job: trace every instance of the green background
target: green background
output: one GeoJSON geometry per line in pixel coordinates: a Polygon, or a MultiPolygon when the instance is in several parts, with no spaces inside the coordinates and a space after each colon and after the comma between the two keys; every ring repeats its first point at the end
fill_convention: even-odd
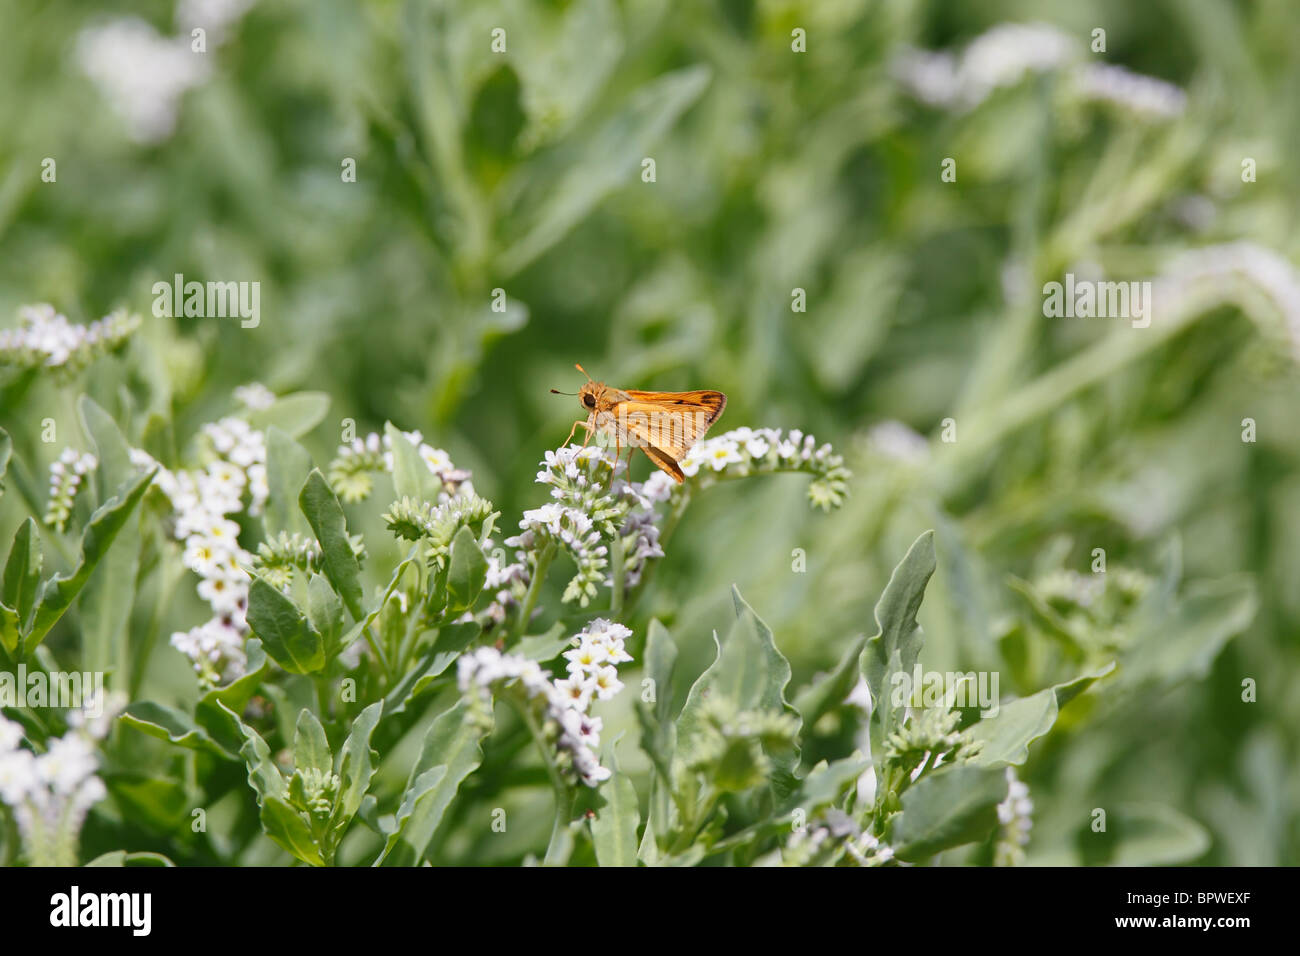
{"type": "MultiPolygon", "coordinates": [[[[258,4],[209,52],[211,79],[182,96],[175,135],[141,145],[77,66],[76,34],[106,16],[131,14],[172,32],[172,3],[18,2],[0,13],[0,322],[11,324],[19,304],[46,301],[83,323],[122,304],[146,319],[128,354],[87,372],[83,386],[108,406],[124,383],[146,408],[168,410],[177,440],[232,407],[230,389],[246,382],[328,392],[331,413],[303,442],[325,463],[349,417],[363,434],[390,420],[448,451],[506,517],[542,503],[535,463],[564,437],[579,408],[547,388],[576,389],[578,360],[596,377],[628,388],[720,388],[730,400],[719,430],[742,425],[800,428],[834,444],[855,472],[847,507],[826,517],[803,505],[806,478],[788,476],[719,485],[702,495],[678,533],[637,623],[663,617],[695,671],[705,666],[735,583],[772,627],[800,682],[832,665],[854,635],[872,632],[871,606],[911,540],[936,527],[940,567],[922,611],[928,668],[1001,667],[1017,626],[1048,659],[1059,653],[1014,583],[1066,570],[1089,575],[1092,551],[1158,579],[1181,554],[1183,611],[1160,620],[1098,622],[1120,646],[1144,649],[1149,674],[1079,704],[1034,751],[1024,774],[1037,808],[1030,862],[1087,862],[1091,808],[1136,808],[1131,862],[1297,863],[1300,499],[1296,328],[1256,283],[1224,279],[1178,330],[1132,329],[1125,320],[1043,318],[1040,286],[1087,262],[1122,280],[1156,277],[1183,251],[1240,240],[1297,259],[1300,7],[1290,2],[814,2],[372,2],[305,0],[258,4]],[[1072,96],[1063,71],[1026,77],[967,112],[930,108],[910,97],[891,67],[905,47],[954,50],[999,22],[1048,22],[1076,39],[1081,55],[1161,78],[1188,92],[1183,115],[1158,122],[1072,96]],[[153,318],[151,285],[172,277],[261,282],[261,321],[153,318]],[[896,419],[930,438],[929,457],[913,465],[882,456],[867,430],[896,419]],[[1158,654],[1183,634],[1203,637],[1175,667],[1158,654]],[[1105,55],[1086,49],[1095,27],[1108,31],[1105,55]],[[490,51],[492,28],[507,29],[507,53],[490,51]],[[42,158],[57,160],[57,183],[40,181],[42,158]],[[1257,160],[1257,182],[1241,182],[1242,158],[1257,160]],[[793,28],[807,30],[807,53],[791,52],[793,28]],[[791,311],[792,289],[806,289],[807,312],[791,311]],[[341,181],[343,158],[356,159],[357,182],[341,181]],[[944,158],[957,159],[956,183],[939,177],[944,158]],[[1257,442],[1242,442],[1242,419],[1256,421],[1257,442]],[[1244,679],[1257,681],[1257,703],[1242,702],[1244,679]],[[656,182],[641,181],[643,158],[655,159],[656,182]],[[509,310],[491,311],[495,288],[505,289],[509,310]],[[794,548],[806,552],[807,572],[792,571],[794,548]],[[939,440],[951,416],[958,441],[939,440]]],[[[67,391],[42,382],[18,399],[0,376],[0,418],[35,471],[79,438],[67,391]],[[68,426],[54,446],[30,441],[47,415],[68,426]]],[[[25,511],[15,494],[0,500],[0,531],[7,540],[25,511]]],[[[203,619],[198,600],[171,609],[178,629],[203,619]]],[[[1036,691],[1004,675],[1003,692],[1036,691]]]]}

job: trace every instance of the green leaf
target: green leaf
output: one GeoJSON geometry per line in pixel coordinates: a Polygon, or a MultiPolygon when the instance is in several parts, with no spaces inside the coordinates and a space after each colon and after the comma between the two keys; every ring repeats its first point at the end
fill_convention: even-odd
{"type": "Polygon", "coordinates": [[[86,395],[81,395],[77,406],[83,429],[94,445],[98,464],[97,468],[104,489],[118,488],[136,475],[137,470],[130,460],[130,447],[113,417],[99,405],[86,395]]]}
{"type": "MultiPolygon", "coordinates": [[[[649,703],[638,699],[636,703],[638,721],[641,726],[641,745],[655,767],[656,775],[652,783],[646,830],[648,837],[653,838],[652,825],[666,826],[670,814],[669,789],[672,785],[672,761],[676,746],[676,727],[671,718],[673,700],[672,681],[677,655],[677,649],[670,632],[655,618],[650,624],[644,651],[644,673],[654,693],[654,701],[649,703]]],[[[643,838],[643,846],[647,854],[642,856],[648,864],[654,861],[655,853],[643,838]]]]}
{"type": "Polygon", "coordinates": [[[268,498],[265,505],[264,524],[268,534],[283,532],[308,534],[309,526],[298,505],[297,497],[312,469],[312,458],[304,448],[278,427],[270,426],[266,432],[268,498]]]}
{"type": "Polygon", "coordinates": [[[325,731],[319,720],[311,710],[304,708],[299,712],[293,743],[293,760],[295,769],[315,768],[326,774],[333,773],[334,762],[325,731]]]}
{"type": "MultiPolygon", "coordinates": [[[[112,545],[103,570],[88,581],[80,602],[84,667],[90,670],[109,673],[119,681],[128,674],[130,666],[128,632],[140,561],[141,533],[138,519],[126,522],[112,545]]],[[[88,396],[82,396],[78,404],[83,427],[95,447],[101,487],[105,489],[122,487],[139,472],[130,459],[130,447],[114,419],[88,396]]]]}
{"type": "Polygon", "coordinates": [[[211,753],[224,759],[236,759],[235,755],[222,747],[204,728],[199,726],[186,714],[176,709],[151,701],[131,703],[119,718],[121,722],[151,736],[188,749],[211,753]]]}
{"type": "MultiPolygon", "coordinates": [[[[1210,847],[1211,838],[1203,826],[1171,807],[1154,804],[1121,804],[1108,812],[1106,834],[1111,851],[1106,857],[1095,862],[1116,866],[1165,866],[1191,862],[1202,856],[1210,847]]],[[[1083,840],[1103,836],[1088,833],[1083,840]]],[[[1086,857],[1084,862],[1094,862],[1086,857]]]]}
{"type": "Polygon", "coordinates": [[[469,704],[462,700],[434,721],[426,735],[420,756],[413,768],[397,814],[397,825],[375,865],[392,866],[418,865],[428,848],[447,809],[464,779],[478,767],[482,759],[481,740],[488,732],[482,725],[468,718],[469,704]]]}
{"type": "Polygon", "coordinates": [[[222,709],[234,720],[244,740],[240,750],[248,771],[248,780],[257,795],[261,809],[260,819],[267,836],[296,858],[313,865],[323,865],[323,859],[304,817],[287,803],[285,797],[287,793],[284,778],[272,759],[269,747],[257,731],[247,726],[233,711],[221,704],[222,709]]]}
{"type": "Polygon", "coordinates": [[[624,867],[637,865],[637,832],[640,821],[637,794],[630,778],[619,770],[612,742],[605,749],[605,763],[613,771],[611,777],[600,786],[600,793],[606,804],[596,811],[596,816],[590,820],[592,839],[598,865],[624,867]]]}
{"type": "Polygon", "coordinates": [[[320,575],[312,575],[308,584],[308,617],[313,627],[321,634],[327,660],[331,660],[342,649],[343,629],[343,607],[340,599],[325,577],[320,575]]]}
{"type": "Polygon", "coordinates": [[[592,137],[556,183],[545,186],[544,198],[525,220],[518,238],[498,257],[495,272],[508,277],[529,265],[587,216],[610,192],[635,183],[641,163],[652,147],[703,93],[710,79],[709,68],[697,65],[665,74],[633,93],[624,107],[592,137]]]}
{"type": "Polygon", "coordinates": [[[71,571],[65,574],[57,574],[44,582],[38,592],[35,611],[30,630],[25,637],[23,653],[30,654],[67,610],[76,598],[143,496],[155,473],[151,471],[135,478],[116,495],[94,512],[83,532],[79,559],[71,571]]]}
{"type": "Polygon", "coordinates": [[[902,814],[892,818],[889,841],[899,859],[911,862],[923,860],[946,849],[980,840],[987,836],[997,824],[996,805],[1005,799],[1008,786],[1004,770],[966,765],[960,765],[941,769],[923,777],[902,794],[902,814]]]}
{"type": "Polygon", "coordinates": [[[254,634],[259,638],[272,658],[289,672],[304,674],[320,670],[326,663],[322,638],[293,602],[285,595],[261,577],[254,577],[249,593],[247,621],[254,634]]]}
{"type": "Polygon", "coordinates": [[[231,732],[231,725],[225,713],[225,708],[241,715],[259,686],[268,667],[268,658],[261,640],[252,636],[245,643],[246,668],[244,674],[223,687],[213,688],[202,696],[196,706],[195,717],[197,724],[206,730],[210,736],[233,755],[239,750],[240,738],[231,732]]]}
{"type": "MultiPolygon", "coordinates": [[[[697,753],[701,711],[706,699],[716,697],[727,699],[739,710],[757,710],[794,713],[783,695],[791,675],[790,664],[776,647],[772,633],[733,587],[732,592],[737,618],[725,642],[720,646],[716,660],[697,680],[691,689],[676,724],[678,756],[688,764],[697,753]]],[[[789,770],[796,756],[776,760],[777,765],[789,770]]]]}
{"type": "Polygon", "coordinates": [[[103,771],[101,775],[116,805],[123,815],[135,823],[170,831],[183,826],[192,819],[191,812],[194,802],[183,781],[168,776],[157,767],[135,772],[103,771]]]}
{"type": "Polygon", "coordinates": [[[645,674],[653,683],[655,698],[653,706],[653,715],[661,726],[669,724],[672,707],[672,678],[678,653],[676,645],[671,635],[658,619],[653,619],[649,626],[644,654],[645,674]]]}
{"type": "Polygon", "coordinates": [[[260,818],[264,830],[268,837],[298,859],[315,866],[324,866],[324,860],[312,834],[310,826],[302,814],[291,806],[285,798],[268,795],[262,799],[260,818]]]}
{"type": "Polygon", "coordinates": [[[794,707],[801,715],[805,726],[811,728],[822,716],[846,700],[860,676],[859,662],[866,640],[865,634],[853,640],[834,669],[819,680],[810,684],[796,696],[794,707]]]}
{"type": "Polygon", "coordinates": [[[462,526],[457,532],[452,541],[447,587],[449,597],[447,609],[453,614],[470,609],[486,583],[488,564],[475,535],[468,527],[462,526]]]}
{"type": "Polygon", "coordinates": [[[337,838],[358,812],[365,797],[376,768],[376,755],[370,746],[371,737],[383,713],[383,702],[377,702],[364,709],[356,719],[340,753],[338,772],[340,780],[340,790],[332,816],[330,828],[337,838]]]}
{"type": "Polygon", "coordinates": [[[3,496],[4,488],[4,484],[3,480],[7,472],[8,466],[12,452],[12,440],[6,429],[0,428],[0,497],[3,496]]]}
{"type": "Polygon", "coordinates": [[[481,626],[474,620],[446,625],[440,629],[432,647],[417,665],[409,670],[387,695],[384,700],[385,713],[392,717],[405,711],[409,704],[436,680],[480,634],[481,626]]]}
{"type": "Polygon", "coordinates": [[[323,420],[328,411],[330,401],[328,395],[322,392],[306,391],[278,397],[268,408],[251,410],[248,421],[253,428],[265,431],[275,427],[293,439],[300,438],[323,420]]]}
{"type": "Polygon", "coordinates": [[[1158,603],[1145,614],[1132,643],[1132,650],[1123,657],[1119,682],[1127,688],[1150,682],[1167,686],[1184,680],[1204,678],[1228,640],[1247,629],[1257,613],[1259,601],[1254,583],[1248,576],[1238,575],[1217,580],[1196,582],[1187,586],[1182,596],[1169,607],[1158,603]]]}
{"type": "Polygon", "coordinates": [[[562,621],[558,621],[544,633],[523,637],[511,651],[542,664],[552,660],[573,645],[573,637],[562,621]]]}
{"type": "Polygon", "coordinates": [[[393,457],[392,477],[397,497],[408,497],[414,501],[436,502],[440,490],[439,481],[419,454],[418,450],[402,432],[390,423],[385,423],[385,431],[393,457]]]}
{"type": "Polygon", "coordinates": [[[363,591],[360,579],[360,565],[348,539],[345,517],[337,498],[318,469],[313,468],[299,496],[299,503],[322,548],[322,569],[356,621],[365,616],[362,605],[363,591]]]}
{"type": "Polygon", "coordinates": [[[878,633],[868,640],[861,656],[861,672],[871,691],[873,709],[871,719],[873,753],[881,753],[881,742],[901,721],[902,711],[893,707],[890,694],[886,693],[892,673],[900,671],[910,674],[918,658],[922,643],[921,629],[916,619],[927,584],[936,567],[933,531],[927,531],[917,538],[892,574],[875,608],[878,633]]]}
{"type": "Polygon", "coordinates": [[[1060,709],[1094,682],[1115,670],[1113,662],[1100,670],[1045,689],[1027,697],[999,705],[997,714],[981,719],[970,728],[971,737],[984,745],[973,762],[979,765],[993,767],[1024,763],[1028,756],[1028,745],[1034,740],[1046,734],[1055,723],[1060,709]]]}
{"type": "Polygon", "coordinates": [[[0,601],[14,612],[14,620],[0,634],[0,639],[7,650],[12,652],[17,648],[18,632],[28,620],[33,610],[42,567],[43,559],[39,535],[34,520],[29,516],[19,527],[15,534],[4,570],[0,601]]]}
{"type": "Polygon", "coordinates": [[[850,756],[832,762],[820,761],[800,780],[797,788],[787,799],[782,808],[784,814],[788,814],[797,808],[803,810],[809,818],[819,808],[837,803],[845,793],[872,764],[871,758],[858,752],[850,756]]]}
{"type": "Polygon", "coordinates": [[[0,600],[0,647],[10,653],[14,652],[21,637],[21,625],[19,613],[14,609],[0,600]]]}

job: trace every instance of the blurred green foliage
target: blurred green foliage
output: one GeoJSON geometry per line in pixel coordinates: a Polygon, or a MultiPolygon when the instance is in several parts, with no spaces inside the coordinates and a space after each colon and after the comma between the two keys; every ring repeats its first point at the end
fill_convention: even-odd
{"type": "MultiPolygon", "coordinates": [[[[1108,319],[1044,319],[1040,287],[1087,262],[1125,280],[1159,276],[1179,252],[1241,240],[1300,261],[1300,7],[1284,0],[288,0],[256,5],[208,54],[213,75],[181,98],[174,134],[140,144],[78,66],[77,32],[109,15],[147,19],[162,35],[174,30],[171,3],[16,0],[0,11],[0,317],[47,300],[78,322],[123,305],[146,318],[126,357],[85,372],[84,390],[131,419],[128,437],[174,453],[199,424],[229,408],[231,388],[259,380],[277,391],[324,390],[332,400],[327,420],[302,439],[318,462],[328,461],[349,418],[360,434],[386,421],[422,429],[508,517],[540,502],[532,476],[543,452],[567,432],[579,360],[599,379],[634,388],[721,388],[731,399],[721,426],[800,427],[836,444],[854,470],[847,506],[826,518],[803,507],[804,481],[784,477],[724,484],[703,495],[675,537],[635,630],[655,615],[671,627],[682,653],[679,669],[699,673],[737,585],[770,624],[797,682],[831,668],[856,636],[872,631],[871,607],[909,541],[936,528],[939,567],[921,614],[927,667],[1002,669],[1005,691],[1028,695],[1121,648],[1118,674],[1132,693],[1077,702],[1034,749],[1024,774],[1037,808],[1029,861],[1092,862],[1086,839],[1092,807],[1131,807],[1134,862],[1162,861],[1162,840],[1204,847],[1196,861],[1229,865],[1300,862],[1300,347],[1273,297],[1224,279],[1176,319],[1156,313],[1151,330],[1108,319]],[[956,49],[999,22],[1048,22],[1076,38],[1084,55],[1167,80],[1187,93],[1186,109],[1160,121],[1068,96],[1058,73],[1034,74],[965,111],[919,104],[894,69],[905,48],[956,49]],[[152,318],[153,282],[185,277],[261,282],[261,322],[152,318]],[[1070,573],[1091,576],[1093,548],[1165,595],[1145,616],[1081,602],[1070,573]],[[932,439],[916,460],[897,460],[867,436],[871,425],[896,419],[932,439]],[[1160,650],[1181,639],[1196,646],[1167,667],[1160,650]],[[1107,29],[1108,52],[1086,52],[1090,31],[1107,29]],[[791,52],[791,29],[807,30],[807,53],[791,52]],[[1258,682],[1258,703],[1242,703],[1242,680],[1258,682]],[[57,183],[39,177],[44,157],[57,159],[57,183]],[[1240,181],[1243,157],[1258,163],[1257,182],[1240,181]],[[491,30],[505,27],[508,51],[492,52],[491,30]],[[1258,441],[1242,442],[1242,419],[1257,422],[1258,441]],[[806,291],[807,312],[791,311],[792,289],[806,291]],[[941,162],[956,158],[956,182],[942,182],[941,162]],[[806,551],[807,573],[792,572],[792,550],[806,551]],[[344,158],[356,159],[356,183],[340,175],[344,158]],[[642,159],[655,159],[655,182],[642,181],[642,159]]],[[[67,390],[0,381],[0,420],[38,476],[67,441],[77,441],[67,390]],[[57,444],[35,441],[45,418],[63,429],[57,444]]],[[[18,495],[0,500],[0,541],[27,515],[18,495]]]]}

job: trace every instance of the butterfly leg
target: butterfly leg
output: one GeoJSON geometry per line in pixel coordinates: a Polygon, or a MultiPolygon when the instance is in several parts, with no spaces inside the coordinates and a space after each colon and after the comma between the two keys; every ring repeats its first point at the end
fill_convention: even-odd
{"type": "MultiPolygon", "coordinates": [[[[566,447],[571,443],[573,436],[576,431],[577,427],[582,426],[588,430],[588,440],[590,439],[591,427],[588,421],[579,420],[575,422],[569,434],[564,443],[560,447],[566,447]]],[[[584,441],[584,448],[586,444],[584,441]]]]}

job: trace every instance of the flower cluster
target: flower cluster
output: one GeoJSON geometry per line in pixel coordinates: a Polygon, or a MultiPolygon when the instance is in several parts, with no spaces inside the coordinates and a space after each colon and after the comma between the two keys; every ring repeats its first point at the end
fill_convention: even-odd
{"type": "Polygon", "coordinates": [[[390,531],[406,540],[426,540],[429,549],[428,557],[440,566],[457,531],[464,526],[482,525],[494,512],[491,502],[470,493],[447,498],[441,504],[413,500],[405,496],[392,504],[383,517],[390,531]]]}
{"type": "Polygon", "coordinates": [[[185,92],[204,83],[211,74],[207,51],[220,45],[255,0],[180,0],[175,17],[178,34],[163,37],[151,24],[134,17],[120,18],[84,29],[78,37],[76,55],[83,72],[92,80],[126,124],[131,139],[143,144],[156,144],[168,138],[175,129],[180,99],[185,92]],[[197,27],[205,31],[205,46],[200,50],[194,45],[193,32],[197,27]]]}
{"type": "Polygon", "coordinates": [[[264,410],[271,407],[276,399],[275,393],[261,383],[253,382],[246,385],[235,387],[232,392],[234,398],[249,411],[264,410]]]}
{"type": "Polygon", "coordinates": [[[700,712],[699,733],[688,769],[703,774],[718,791],[737,793],[764,784],[774,769],[769,753],[789,753],[795,745],[799,731],[799,721],[793,714],[756,710],[737,710],[725,697],[705,701],[700,712]]]}
{"type": "Polygon", "coordinates": [[[504,654],[489,646],[462,655],[458,662],[458,682],[462,693],[475,692],[471,699],[481,706],[489,706],[493,689],[518,688],[524,705],[539,707],[543,716],[542,731],[557,750],[557,766],[588,786],[594,787],[611,776],[609,769],[602,766],[594,750],[599,746],[602,720],[588,713],[594,700],[608,700],[624,687],[617,677],[617,665],[632,659],[625,649],[625,640],[632,632],[623,625],[596,618],[575,637],[576,646],[565,653],[567,677],[554,681],[536,662],[516,654],[504,654]]]}
{"type": "MultiPolygon", "coordinates": [[[[184,542],[183,564],[199,576],[198,595],[209,604],[214,617],[202,625],[171,635],[171,644],[191,659],[204,686],[221,685],[243,674],[245,667],[244,641],[249,631],[245,618],[250,580],[244,568],[253,563],[253,556],[239,545],[239,526],[231,516],[245,511],[252,516],[261,513],[268,495],[264,435],[241,418],[227,417],[203,427],[210,460],[203,470],[160,470],[155,481],[174,507],[171,525],[174,538],[184,542]]],[[[143,465],[148,457],[138,452],[143,465]]]]}
{"type": "Polygon", "coordinates": [[[1148,76],[1136,74],[1116,65],[1092,63],[1084,59],[1075,38],[1055,27],[1042,24],[1000,24],[972,40],[960,54],[909,50],[897,59],[893,69],[899,81],[916,99],[934,106],[967,111],[983,103],[998,89],[1014,86],[1028,75],[1066,71],[1073,82],[1067,89],[1082,100],[1112,103],[1142,118],[1163,119],[1179,116],[1186,107],[1186,94],[1176,86],[1148,76]]]}
{"type": "Polygon", "coordinates": [[[1024,848],[1029,842],[1032,819],[1033,804],[1026,784],[1019,780],[1011,767],[1007,767],[1008,793],[1006,799],[997,806],[998,819],[1000,824],[994,851],[994,865],[999,866],[1013,866],[1023,864],[1025,857],[1024,848]]]}
{"type": "Polygon", "coordinates": [[[943,707],[927,707],[914,712],[884,740],[885,756],[911,773],[913,781],[928,768],[933,769],[943,764],[960,763],[975,757],[982,750],[982,744],[972,739],[969,733],[957,729],[960,721],[960,711],[943,707]]]}
{"type": "MultiPolygon", "coordinates": [[[[667,496],[653,491],[649,482],[639,483],[626,481],[626,466],[600,447],[572,445],[547,453],[535,480],[551,487],[552,502],[525,512],[519,524],[521,534],[506,539],[505,544],[518,549],[516,564],[495,569],[502,580],[527,581],[535,574],[539,552],[548,542],[565,549],[574,560],[577,570],[562,598],[585,606],[596,596],[599,586],[613,587],[613,570],[610,566],[610,547],[616,540],[621,546],[623,587],[636,586],[649,560],[662,557],[655,504],[667,496]]],[[[498,600],[509,600],[510,594],[502,593],[498,600]]]]}
{"type": "Polygon", "coordinates": [[[85,475],[96,468],[98,464],[96,457],[88,453],[80,453],[69,447],[50,466],[49,502],[43,519],[45,523],[59,531],[63,531],[70,515],[75,497],[85,475]]]}
{"type": "MultiPolygon", "coordinates": [[[[328,477],[330,485],[344,502],[353,503],[366,499],[373,490],[373,472],[392,472],[394,461],[390,436],[371,432],[364,439],[356,438],[351,443],[339,446],[337,455],[328,468],[328,477]]],[[[469,472],[456,468],[446,452],[424,442],[419,430],[401,433],[413,446],[432,474],[438,477],[442,485],[438,501],[444,501],[465,487],[465,491],[472,491],[469,472]]]]}
{"type": "Polygon", "coordinates": [[[1152,292],[1153,309],[1163,316],[1179,312],[1186,301],[1208,293],[1221,295],[1235,286],[1247,286],[1253,291],[1261,291],[1273,304],[1282,318],[1282,328],[1294,361],[1300,362],[1300,271],[1287,257],[1257,243],[1239,241],[1200,248],[1180,254],[1156,277],[1152,292]]]}
{"type": "Polygon", "coordinates": [[[20,725],[0,716],[0,801],[12,809],[30,864],[38,866],[77,866],[77,844],[81,826],[90,807],[106,795],[104,784],[96,774],[99,766],[96,743],[107,735],[121,702],[114,700],[102,702],[104,709],[98,717],[87,719],[78,710],[69,714],[70,730],[62,737],[53,739],[45,753],[37,755],[21,747],[23,732],[20,725]]]}
{"type": "Polygon", "coordinates": [[[827,810],[819,824],[795,831],[780,852],[782,865],[803,867],[835,865],[842,862],[854,866],[880,866],[894,861],[894,850],[868,831],[861,830],[853,819],[841,810],[827,810]]]}
{"type": "Polygon", "coordinates": [[[257,553],[253,558],[253,568],[275,587],[285,591],[291,583],[293,570],[316,572],[320,570],[322,553],[317,541],[313,538],[294,533],[282,531],[259,544],[257,553]]]}
{"type": "Polygon", "coordinates": [[[69,375],[83,368],[100,355],[119,348],[140,324],[140,317],[120,310],[88,325],[73,324],[51,305],[43,303],[19,308],[20,328],[0,330],[0,365],[12,365],[24,368],[50,368],[69,375]]]}
{"type": "Polygon", "coordinates": [[[536,557],[544,542],[553,542],[568,550],[578,569],[564,591],[563,602],[577,601],[584,607],[596,596],[598,586],[607,579],[608,548],[605,543],[617,530],[616,520],[620,515],[619,505],[611,487],[615,464],[594,446],[584,449],[570,447],[546,453],[545,469],[538,474],[537,481],[553,485],[552,501],[538,508],[525,511],[519,524],[522,533],[504,540],[507,546],[516,548],[518,561],[527,565],[530,579],[536,570],[536,557]]]}
{"type": "MultiPolygon", "coordinates": [[[[815,476],[807,491],[810,503],[824,511],[830,511],[843,503],[850,474],[841,456],[834,454],[829,444],[818,445],[815,438],[796,429],[783,434],[779,429],[742,427],[701,441],[692,447],[680,464],[683,474],[703,487],[718,479],[781,472],[804,472],[815,476]]],[[[665,474],[647,481],[647,494],[660,495],[663,488],[672,489],[671,479],[665,474]]]]}
{"type": "MultiPolygon", "coordinates": [[[[638,586],[650,562],[662,557],[660,506],[675,499],[681,488],[669,475],[657,469],[643,482],[628,481],[626,466],[605,447],[571,445],[546,453],[535,481],[550,486],[552,502],[524,512],[519,534],[505,539],[506,546],[516,548],[515,563],[491,560],[488,586],[500,588],[486,616],[501,621],[507,609],[519,601],[537,572],[543,554],[557,547],[567,551],[577,567],[561,598],[587,607],[602,586],[613,588],[618,574],[625,589],[638,586]],[[621,545],[622,567],[611,566],[613,544],[621,545]]],[[[802,472],[815,476],[808,493],[812,504],[826,511],[842,505],[850,473],[828,444],[818,446],[814,437],[795,430],[740,428],[696,444],[679,464],[690,486],[706,486],[719,479],[780,472],[802,472]]]]}
{"type": "Polygon", "coordinates": [[[1035,617],[1050,616],[1050,621],[1042,620],[1059,635],[1069,635],[1081,647],[1114,648],[1124,644],[1128,631],[1128,622],[1134,610],[1155,583],[1150,576],[1139,570],[1113,566],[1106,573],[1081,574],[1071,569],[1055,569],[1038,576],[1026,588],[1035,617]]]}

